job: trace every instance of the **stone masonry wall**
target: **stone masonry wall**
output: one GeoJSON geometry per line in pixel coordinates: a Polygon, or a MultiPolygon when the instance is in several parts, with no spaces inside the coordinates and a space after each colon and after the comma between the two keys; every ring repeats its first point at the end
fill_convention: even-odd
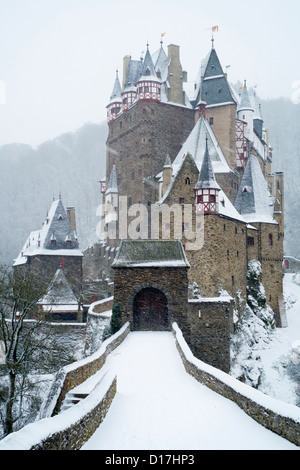
{"type": "Polygon", "coordinates": [[[133,303],[135,295],[142,289],[148,287],[153,287],[159,289],[166,295],[168,302],[170,330],[173,321],[178,322],[186,333],[188,332],[187,315],[187,302],[188,292],[187,269],[183,268],[136,268],[132,269],[128,268],[114,268],[115,295],[115,302],[120,304],[122,316],[122,323],[129,321],[133,325],[133,303]]]}
{"type": "Polygon", "coordinates": [[[218,368],[226,372],[230,371],[230,336],[233,326],[233,300],[228,297],[217,299],[201,299],[189,300],[188,307],[188,316],[190,328],[190,333],[189,338],[185,338],[194,355],[206,363],[218,368]]]}
{"type": "Polygon", "coordinates": [[[149,102],[140,102],[135,105],[127,112],[119,116],[109,127],[109,135],[107,141],[107,178],[109,178],[112,167],[115,163],[117,172],[119,195],[126,195],[131,197],[132,204],[140,202],[145,204],[149,201],[154,203],[157,197],[157,189],[153,179],[163,168],[168,153],[173,161],[194,125],[194,111],[185,107],[149,102]]]}

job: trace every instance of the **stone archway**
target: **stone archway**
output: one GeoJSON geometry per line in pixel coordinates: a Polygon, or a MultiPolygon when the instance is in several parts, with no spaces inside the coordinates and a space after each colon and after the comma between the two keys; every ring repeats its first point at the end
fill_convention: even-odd
{"type": "Polygon", "coordinates": [[[139,330],[146,331],[148,330],[153,331],[164,331],[169,329],[168,306],[167,296],[159,289],[152,287],[146,287],[142,289],[135,295],[133,303],[133,330],[135,331],[139,330]]]}

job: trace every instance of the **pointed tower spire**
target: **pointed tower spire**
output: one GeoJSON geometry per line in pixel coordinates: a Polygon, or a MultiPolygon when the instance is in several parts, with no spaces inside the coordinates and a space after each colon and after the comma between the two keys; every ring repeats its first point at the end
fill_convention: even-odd
{"type": "Polygon", "coordinates": [[[149,50],[149,46],[147,43],[147,49],[144,60],[142,66],[141,76],[136,84],[137,88],[137,101],[149,101],[160,102],[161,98],[161,86],[162,82],[160,78],[158,78],[155,69],[151,55],[149,50]]]}
{"type": "Polygon", "coordinates": [[[108,185],[106,192],[106,195],[110,193],[118,193],[117,180],[116,167],[117,166],[113,165],[108,185]]]}
{"type": "Polygon", "coordinates": [[[253,141],[253,128],[254,110],[252,105],[250,99],[247,87],[246,80],[244,80],[244,85],[242,90],[240,102],[237,108],[237,115],[238,119],[245,122],[246,124],[245,132],[245,136],[248,140],[253,141]]]}
{"type": "Polygon", "coordinates": [[[216,182],[209,154],[208,147],[208,140],[206,137],[206,147],[204,156],[199,176],[198,181],[195,188],[197,213],[212,214],[219,213],[219,192],[221,189],[217,182],[216,182]]]}
{"type": "Polygon", "coordinates": [[[108,123],[109,123],[113,122],[121,110],[122,102],[122,92],[120,83],[118,75],[118,70],[116,70],[116,76],[112,93],[110,97],[110,100],[108,105],[107,106],[107,119],[108,123]]]}
{"type": "Polygon", "coordinates": [[[244,110],[251,110],[253,113],[254,111],[253,107],[251,104],[247,87],[246,80],[244,80],[244,84],[241,95],[241,100],[237,110],[238,112],[244,110]]]}

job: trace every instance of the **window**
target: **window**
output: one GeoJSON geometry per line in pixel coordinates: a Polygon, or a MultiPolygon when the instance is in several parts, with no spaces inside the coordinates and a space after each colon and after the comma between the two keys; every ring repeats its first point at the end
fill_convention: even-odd
{"type": "Polygon", "coordinates": [[[181,197],[179,199],[179,204],[184,205],[184,199],[185,198],[181,197]]]}
{"type": "Polygon", "coordinates": [[[185,184],[186,184],[190,185],[191,183],[191,181],[189,177],[188,176],[185,180],[185,184]]]}
{"type": "Polygon", "coordinates": [[[202,195],[198,195],[197,198],[197,202],[198,204],[203,202],[203,196],[202,195]]]}
{"type": "Polygon", "coordinates": [[[215,118],[211,117],[209,119],[209,124],[212,125],[214,124],[214,119],[215,118]]]}
{"type": "Polygon", "coordinates": [[[64,258],[60,258],[60,262],[59,263],[60,267],[64,267],[65,266],[65,262],[64,258]]]}
{"type": "Polygon", "coordinates": [[[248,236],[247,239],[247,246],[254,246],[254,237],[252,237],[248,236]]]}
{"type": "Polygon", "coordinates": [[[235,279],[233,275],[232,277],[232,285],[233,287],[235,283],[235,279]]]}
{"type": "Polygon", "coordinates": [[[270,247],[271,246],[273,245],[273,238],[272,234],[269,234],[268,239],[270,247]]]}
{"type": "Polygon", "coordinates": [[[209,202],[211,203],[215,203],[216,199],[216,196],[214,195],[210,195],[209,198],[209,202]]]}

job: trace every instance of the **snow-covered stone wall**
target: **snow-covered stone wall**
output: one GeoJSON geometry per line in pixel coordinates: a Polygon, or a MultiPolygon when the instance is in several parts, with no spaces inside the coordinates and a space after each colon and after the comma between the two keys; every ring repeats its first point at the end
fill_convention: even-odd
{"type": "Polygon", "coordinates": [[[29,424],[20,430],[9,435],[0,441],[0,450],[79,450],[101,424],[108,411],[116,392],[116,383],[117,379],[113,371],[109,371],[100,378],[98,383],[85,399],[68,409],[51,417],[51,410],[57,409],[57,402],[61,402],[67,391],[81,383],[102,367],[108,354],[116,348],[126,337],[130,330],[130,326],[127,322],[117,333],[106,340],[95,354],[65,367],[60,371],[58,383],[54,386],[55,393],[49,396],[44,413],[45,417],[34,423],[29,424]]]}
{"type": "Polygon", "coordinates": [[[82,383],[98,371],[104,364],[109,353],[117,347],[125,338],[130,330],[130,326],[128,322],[115,334],[102,343],[101,347],[94,353],[81,360],[80,360],[62,368],[58,373],[49,392],[48,397],[41,411],[41,418],[49,417],[59,412],[62,403],[67,393],[75,387],[82,383]]]}
{"type": "Polygon", "coordinates": [[[300,411],[299,407],[274,399],[226,374],[222,371],[207,364],[195,358],[184,339],[181,331],[176,323],[173,323],[173,333],[176,339],[176,344],[186,370],[190,374],[197,380],[221,395],[233,401],[244,411],[255,420],[268,429],[300,447],[300,411]]]}

